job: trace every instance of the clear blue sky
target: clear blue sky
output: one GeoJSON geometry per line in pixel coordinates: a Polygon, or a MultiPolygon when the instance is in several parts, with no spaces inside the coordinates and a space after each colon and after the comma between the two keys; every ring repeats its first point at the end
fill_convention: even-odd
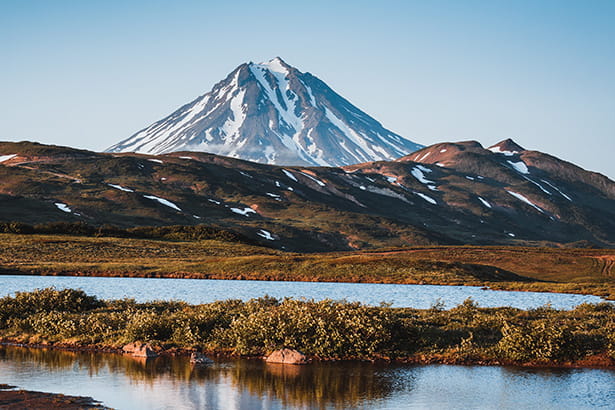
{"type": "Polygon", "coordinates": [[[547,152],[615,178],[615,1],[494,1],[372,1],[161,1],[55,1],[4,0],[0,2],[0,140],[28,140],[102,150],[168,114],[203,93],[243,61],[265,61],[278,55],[301,70],[314,73],[346,98],[382,122],[384,126],[419,143],[475,139],[487,146],[510,136],[526,148],[547,152]]]}

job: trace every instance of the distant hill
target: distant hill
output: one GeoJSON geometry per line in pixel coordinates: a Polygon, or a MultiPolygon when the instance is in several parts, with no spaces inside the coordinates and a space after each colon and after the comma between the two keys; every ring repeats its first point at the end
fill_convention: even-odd
{"type": "Polygon", "coordinates": [[[101,153],[30,143],[0,143],[0,221],[17,221],[34,224],[55,221],[82,221],[92,225],[111,224],[123,227],[154,225],[205,225],[233,231],[253,240],[279,249],[309,251],[335,250],[428,244],[523,245],[575,245],[609,247],[615,246],[615,182],[600,174],[588,171],[544,153],[526,150],[511,141],[504,141],[488,149],[473,141],[436,144],[393,161],[370,162],[342,167],[313,167],[268,165],[199,152],[176,152],[157,156],[131,153],[101,153]]]}

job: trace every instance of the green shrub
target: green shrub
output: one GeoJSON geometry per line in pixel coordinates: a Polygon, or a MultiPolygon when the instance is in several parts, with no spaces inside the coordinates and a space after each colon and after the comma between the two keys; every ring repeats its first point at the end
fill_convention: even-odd
{"type": "Polygon", "coordinates": [[[248,314],[242,313],[232,322],[227,333],[228,344],[238,352],[244,354],[261,354],[281,347],[292,347],[308,353],[325,357],[343,357],[347,356],[362,357],[368,356],[391,344],[391,332],[394,320],[387,309],[364,306],[358,303],[335,302],[327,299],[321,302],[286,299],[278,305],[265,305],[248,314]]]}
{"type": "Polygon", "coordinates": [[[207,343],[214,343],[215,336],[220,329],[224,329],[230,326],[233,317],[232,313],[239,305],[243,305],[242,301],[233,300],[224,302],[215,302],[210,304],[197,306],[191,309],[187,309],[176,313],[173,317],[173,334],[171,340],[175,343],[182,345],[195,346],[203,345],[207,343]]]}
{"type": "Polygon", "coordinates": [[[8,296],[0,299],[0,327],[5,326],[8,319],[18,317],[24,317],[30,314],[41,312],[82,312],[100,307],[104,304],[94,296],[87,295],[84,291],[71,289],[56,290],[55,288],[46,288],[44,289],[37,289],[31,292],[16,292],[14,297],[8,296]]]}
{"type": "Polygon", "coordinates": [[[80,315],[76,314],[71,314],[64,312],[51,311],[49,312],[42,312],[35,314],[24,320],[24,326],[29,329],[34,333],[42,335],[46,337],[59,338],[65,339],[74,337],[84,333],[85,329],[80,320],[80,315]]]}
{"type": "Polygon", "coordinates": [[[606,340],[607,350],[606,348],[607,353],[611,358],[615,359],[615,320],[610,320],[603,330],[606,334],[606,340]]]}
{"type": "Polygon", "coordinates": [[[528,325],[515,325],[505,322],[501,329],[503,337],[498,344],[499,351],[506,357],[512,360],[524,362],[535,360],[558,360],[569,357],[575,353],[575,345],[573,337],[570,331],[565,327],[546,320],[540,320],[528,325]]]}
{"type": "Polygon", "coordinates": [[[129,319],[130,311],[112,311],[108,312],[95,312],[84,316],[81,321],[82,327],[87,330],[84,334],[88,335],[91,342],[101,342],[107,340],[112,340],[116,339],[122,335],[129,319]]]}
{"type": "Polygon", "coordinates": [[[135,341],[139,340],[146,341],[165,341],[171,338],[174,332],[172,320],[166,315],[162,315],[153,311],[145,310],[147,311],[136,311],[130,313],[123,335],[126,341],[135,341]]]}

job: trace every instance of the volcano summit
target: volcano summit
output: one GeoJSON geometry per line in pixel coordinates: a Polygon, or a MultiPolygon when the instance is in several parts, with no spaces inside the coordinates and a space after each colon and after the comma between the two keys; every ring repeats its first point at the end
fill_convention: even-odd
{"type": "Polygon", "coordinates": [[[339,166],[375,161],[396,159],[423,147],[386,129],[376,120],[349,102],[312,74],[302,72],[277,57],[265,63],[244,63],[231,72],[225,79],[214,86],[212,90],[123,141],[109,148],[107,152],[132,152],[157,155],[179,151],[201,151],[268,164],[288,165],[339,166]]]}

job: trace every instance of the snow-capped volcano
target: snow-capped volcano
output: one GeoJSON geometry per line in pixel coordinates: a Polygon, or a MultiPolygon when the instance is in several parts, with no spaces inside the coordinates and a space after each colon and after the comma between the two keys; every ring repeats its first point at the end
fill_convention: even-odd
{"type": "Polygon", "coordinates": [[[180,151],[202,151],[269,164],[335,166],[398,158],[423,147],[386,129],[377,121],[356,107],[310,73],[303,73],[277,57],[265,63],[246,63],[239,66],[209,92],[177,110],[165,118],[138,132],[129,138],[109,148],[107,152],[130,152],[158,154],[180,151]]]}

